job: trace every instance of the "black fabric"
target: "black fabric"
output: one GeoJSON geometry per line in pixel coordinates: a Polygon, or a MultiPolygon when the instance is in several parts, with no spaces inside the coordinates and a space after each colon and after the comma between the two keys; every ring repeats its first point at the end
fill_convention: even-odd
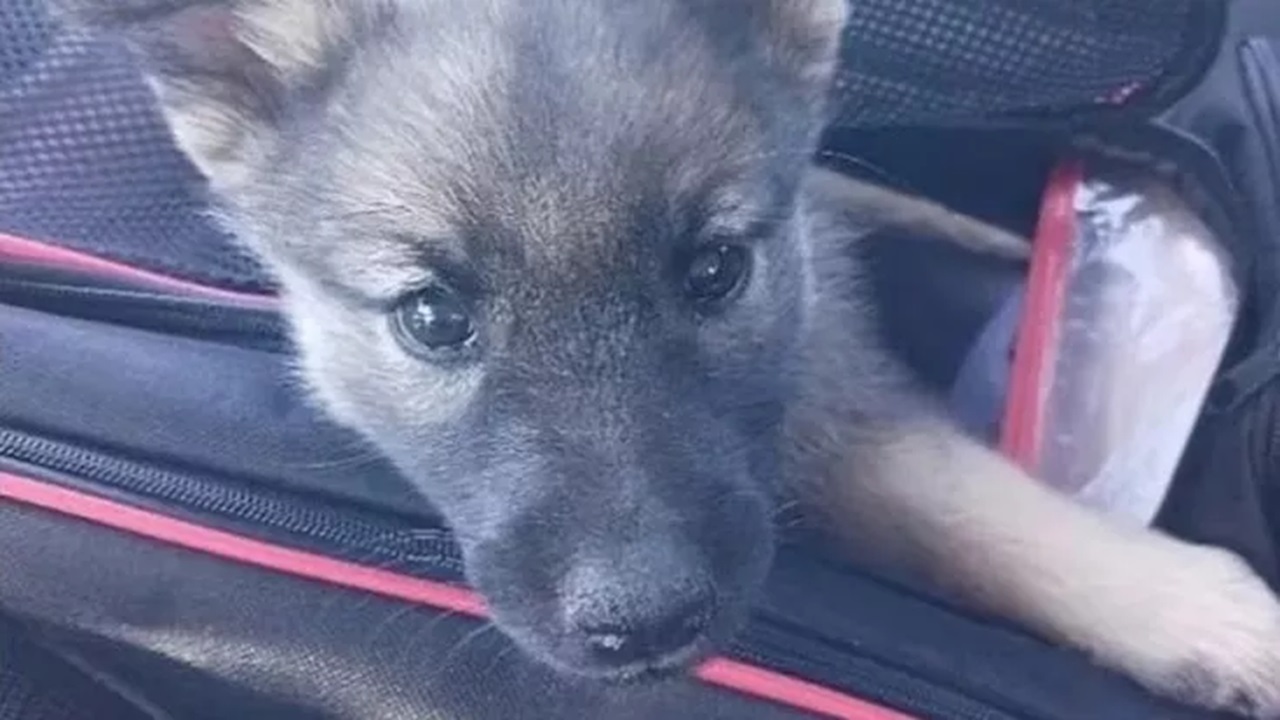
{"type": "MultiPolygon", "coordinates": [[[[464,617],[217,560],[39,511],[0,503],[0,544],[20,550],[0,555],[0,603],[87,661],[116,684],[180,720],[269,717],[273,720],[414,718],[591,720],[598,717],[661,720],[732,718],[770,720],[809,717],[802,713],[688,680],[654,689],[611,689],[568,681],[528,662],[497,631],[464,617]]],[[[834,688],[855,691],[926,720],[1129,720],[1142,717],[1205,720],[1215,716],[1153,700],[1122,679],[1103,673],[1076,656],[805,555],[785,556],[758,613],[757,627],[770,629],[751,644],[757,656],[797,653],[807,664],[805,676],[834,688]]]]}
{"type": "MultiPolygon", "coordinates": [[[[40,630],[86,659],[117,684],[178,720],[227,720],[235,718],[294,720],[449,717],[471,720],[526,718],[689,718],[763,720],[802,719],[803,715],[688,682],[659,693],[613,693],[592,686],[566,687],[551,674],[519,659],[500,635],[477,622],[337,588],[329,588],[154,545],[141,539],[10,506],[0,506],[0,537],[7,546],[41,547],[39,566],[31,553],[7,553],[0,561],[3,604],[24,615],[49,621],[40,630]],[[90,590],[100,599],[94,607],[84,607],[79,595],[90,590]],[[96,548],[93,562],[85,562],[84,547],[96,548]],[[172,586],[176,577],[185,578],[180,589],[172,586]]],[[[116,720],[110,716],[88,714],[84,720],[116,720]]]]}
{"type": "MultiPolygon", "coordinates": [[[[311,410],[291,376],[284,355],[250,349],[230,341],[179,337],[135,327],[113,327],[102,322],[64,318],[52,326],[48,315],[11,306],[4,314],[5,372],[0,373],[0,422],[146,458],[158,458],[228,477],[275,484],[303,493],[325,491],[345,500],[369,503],[388,512],[426,512],[421,501],[380,458],[354,435],[326,422],[311,410]],[[94,357],[94,372],[87,372],[84,357],[94,357]]],[[[93,295],[99,310],[112,308],[110,295],[93,295]]]]}
{"type": "Polygon", "coordinates": [[[1195,87],[1152,122],[1145,134],[1134,128],[1099,129],[1093,137],[1104,144],[1116,144],[1153,157],[1152,164],[1174,165],[1188,197],[1200,200],[1207,219],[1214,221],[1235,258],[1246,307],[1231,348],[1158,523],[1181,537],[1227,546],[1245,556],[1272,585],[1280,589],[1280,451],[1280,419],[1275,411],[1280,401],[1280,7],[1272,0],[1234,0],[1218,59],[1195,87]]]}
{"type": "MultiPolygon", "coordinates": [[[[1012,130],[902,128],[874,131],[833,128],[823,142],[820,162],[840,171],[941,201],[948,206],[1029,237],[1034,233],[1043,188],[1058,151],[1039,134],[1012,130]]],[[[879,233],[863,246],[883,341],[931,390],[946,398],[973,342],[1013,288],[1023,279],[1026,265],[967,251],[946,243],[891,232],[879,233]]]]}
{"type": "Polygon", "coordinates": [[[34,641],[29,631],[12,618],[0,616],[0,720],[151,720],[147,715],[97,679],[87,676],[74,662],[60,656],[57,652],[34,641]]]}
{"type": "Polygon", "coordinates": [[[1233,549],[1244,557],[1276,590],[1280,592],[1280,538],[1277,534],[1277,514],[1280,510],[1280,386],[1273,382],[1264,391],[1251,394],[1247,400],[1226,412],[1211,410],[1202,418],[1181,466],[1178,479],[1161,511],[1160,524],[1180,536],[1233,549]]]}

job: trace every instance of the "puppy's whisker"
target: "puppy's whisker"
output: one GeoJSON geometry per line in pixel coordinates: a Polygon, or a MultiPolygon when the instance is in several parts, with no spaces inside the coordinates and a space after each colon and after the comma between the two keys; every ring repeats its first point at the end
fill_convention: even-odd
{"type": "Polygon", "coordinates": [[[468,617],[457,611],[451,610],[436,611],[436,616],[412,631],[410,635],[402,641],[400,657],[396,665],[407,665],[412,663],[415,656],[420,657],[422,661],[430,663],[430,667],[440,669],[446,664],[438,661],[438,653],[428,647],[427,651],[419,653],[418,648],[423,645],[432,646],[438,641],[433,635],[445,624],[454,620],[461,621],[468,617]]]}
{"type": "Polygon", "coordinates": [[[817,155],[822,158],[836,158],[852,166],[869,171],[885,184],[894,186],[913,193],[920,193],[919,189],[907,181],[901,176],[891,172],[885,167],[865,159],[834,148],[823,148],[817,155]]]}
{"type": "Polygon", "coordinates": [[[498,630],[497,626],[491,621],[482,621],[477,627],[466,633],[462,639],[452,645],[443,657],[442,664],[446,664],[458,653],[463,651],[467,646],[488,635],[496,633],[498,630]]]}
{"type": "Polygon", "coordinates": [[[762,150],[742,156],[741,160],[751,163],[759,161],[783,159],[795,159],[808,160],[813,157],[815,152],[812,147],[797,146],[790,148],[783,147],[762,150]]]}
{"type": "Polygon", "coordinates": [[[378,465],[386,462],[385,457],[379,452],[371,450],[366,452],[358,453],[349,456],[305,461],[289,462],[288,466],[296,469],[309,470],[328,470],[364,466],[378,465]]]}
{"type": "Polygon", "coordinates": [[[480,677],[487,680],[497,668],[501,666],[502,662],[520,649],[508,640],[506,645],[493,654],[495,655],[481,672],[480,677]]]}
{"type": "Polygon", "coordinates": [[[370,443],[358,437],[354,438],[348,437],[342,444],[332,447],[333,456],[323,456],[299,460],[289,459],[284,462],[289,467],[299,469],[310,469],[315,470],[363,464],[374,464],[380,462],[385,462],[386,456],[370,443]]]}
{"type": "Polygon", "coordinates": [[[317,219],[323,221],[340,221],[368,217],[402,215],[407,215],[413,212],[412,207],[405,205],[383,204],[374,203],[355,209],[333,213],[320,213],[316,215],[317,219]]]}
{"type": "MultiPolygon", "coordinates": [[[[407,604],[403,606],[393,609],[380,621],[373,626],[368,634],[368,644],[373,645],[377,645],[380,637],[385,631],[390,629],[401,621],[417,612],[420,609],[415,606],[407,604]]],[[[398,633],[392,633],[393,638],[398,633]]]]}

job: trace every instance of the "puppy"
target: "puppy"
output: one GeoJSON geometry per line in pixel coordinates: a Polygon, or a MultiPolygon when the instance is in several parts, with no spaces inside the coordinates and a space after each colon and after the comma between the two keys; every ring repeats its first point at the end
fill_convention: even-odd
{"type": "Polygon", "coordinates": [[[208,180],[218,216],[278,278],[306,382],[329,414],[370,438],[448,519],[497,625],[530,655],[565,672],[613,681],[666,674],[694,662],[732,637],[771,563],[775,509],[796,496],[866,562],[914,574],[954,597],[1081,650],[1161,693],[1258,718],[1280,718],[1280,604],[1234,555],[1099,518],[1046,490],[996,454],[963,437],[878,348],[858,278],[856,243],[881,222],[907,223],[1016,254],[1017,242],[985,234],[941,210],[812,167],[846,12],[840,0],[56,0],[72,23],[121,36],[142,60],[177,142],[208,180]]]}

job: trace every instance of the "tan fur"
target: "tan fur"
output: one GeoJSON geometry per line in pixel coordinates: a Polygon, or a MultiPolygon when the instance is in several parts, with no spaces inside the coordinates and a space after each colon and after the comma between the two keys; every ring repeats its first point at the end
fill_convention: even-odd
{"type": "Polygon", "coordinates": [[[1021,622],[1051,639],[1085,650],[1102,663],[1124,672],[1157,691],[1216,707],[1255,711],[1257,717],[1275,717],[1280,710],[1280,607],[1267,588],[1238,558],[1222,550],[1190,545],[1152,531],[1113,524],[1045,488],[1001,458],[947,427],[906,428],[850,449],[846,475],[857,480],[829,486],[840,513],[832,524],[859,549],[867,548],[901,568],[912,568],[962,601],[1021,622]]]}
{"type": "MultiPolygon", "coordinates": [[[[1280,718],[1280,602],[1243,561],[1227,551],[1183,542],[1153,530],[1109,520],[1052,491],[1003,458],[944,422],[855,426],[822,411],[797,427],[806,454],[828,457],[829,463],[808,489],[811,503],[847,548],[871,567],[924,584],[974,608],[1015,620],[1046,638],[1085,651],[1102,664],[1123,672],[1156,692],[1212,708],[1233,710],[1254,718],[1280,718]]],[[[950,222],[953,216],[935,206],[823,172],[820,184],[810,185],[830,198],[843,198],[881,220],[936,232],[957,231],[947,239],[967,246],[1003,252],[1010,248],[1004,233],[960,239],[980,226],[950,222]]]]}

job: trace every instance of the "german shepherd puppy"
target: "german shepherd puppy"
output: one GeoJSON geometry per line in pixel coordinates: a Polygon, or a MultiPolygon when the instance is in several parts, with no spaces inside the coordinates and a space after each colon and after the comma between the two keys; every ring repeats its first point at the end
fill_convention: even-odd
{"type": "Polygon", "coordinates": [[[954,428],[877,346],[852,249],[885,219],[966,235],[938,209],[812,167],[846,15],[841,0],[56,0],[72,22],[122,37],[142,59],[177,142],[208,179],[219,217],[277,276],[298,349],[301,373],[325,411],[370,438],[449,520],[463,548],[470,580],[487,601],[497,625],[531,656],[569,673],[614,681],[667,674],[699,659],[733,635],[770,565],[778,505],[799,497],[856,554],[1078,649],[1164,694],[1258,718],[1280,718],[1280,603],[1241,561],[1223,551],[1108,522],[1054,494],[954,428]]]}

